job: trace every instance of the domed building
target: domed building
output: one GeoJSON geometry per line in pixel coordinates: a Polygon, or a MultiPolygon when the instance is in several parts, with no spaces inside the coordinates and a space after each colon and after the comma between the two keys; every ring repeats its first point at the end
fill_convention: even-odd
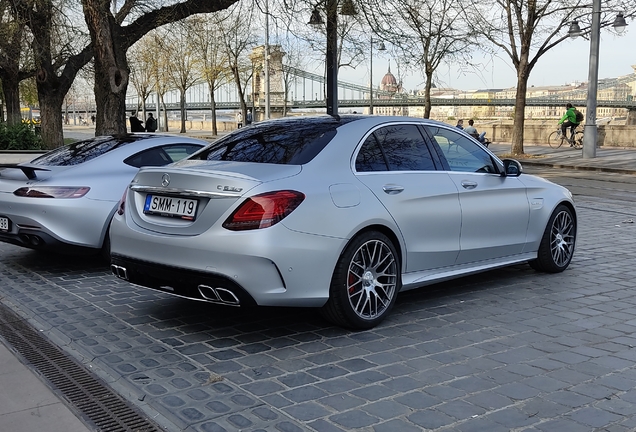
{"type": "MultiPolygon", "coordinates": [[[[376,98],[383,100],[393,99],[397,93],[402,93],[402,84],[398,82],[395,76],[391,72],[390,64],[389,62],[388,70],[381,81],[378,97],[376,98]]],[[[381,115],[387,115],[396,116],[407,115],[409,109],[405,106],[389,106],[379,105],[374,108],[374,113],[381,115]]]]}
{"type": "MultiPolygon", "coordinates": [[[[380,86],[381,91],[389,92],[393,94],[401,90],[401,85],[397,81],[394,75],[391,72],[390,63],[388,67],[388,72],[383,76],[380,86]]],[[[391,98],[386,96],[383,98],[391,98]]]]}

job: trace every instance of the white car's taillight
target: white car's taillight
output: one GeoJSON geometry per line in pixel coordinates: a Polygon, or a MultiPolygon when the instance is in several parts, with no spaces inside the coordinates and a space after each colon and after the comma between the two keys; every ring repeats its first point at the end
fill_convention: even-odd
{"type": "Polygon", "coordinates": [[[281,221],[300,205],[301,202],[305,199],[305,195],[299,192],[291,190],[281,190],[283,191],[270,192],[254,196],[247,199],[242,203],[222,225],[226,229],[235,231],[257,229],[270,227],[281,221]]]}
{"type": "Polygon", "coordinates": [[[121,216],[122,215],[124,214],[125,210],[125,206],[128,189],[126,188],[117,206],[117,214],[121,216]]]}
{"type": "Polygon", "coordinates": [[[14,191],[14,195],[24,197],[49,198],[80,198],[86,195],[89,191],[91,187],[74,187],[52,186],[40,186],[36,187],[23,187],[14,191]]]}

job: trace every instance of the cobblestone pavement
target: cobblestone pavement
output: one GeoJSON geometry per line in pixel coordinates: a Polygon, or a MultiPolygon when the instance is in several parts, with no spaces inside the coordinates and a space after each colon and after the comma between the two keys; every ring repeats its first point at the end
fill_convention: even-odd
{"type": "Polygon", "coordinates": [[[14,309],[66,351],[77,358],[168,430],[211,432],[228,431],[425,431],[636,431],[636,311],[636,230],[633,207],[590,199],[579,202],[579,239],[574,260],[566,273],[552,275],[536,273],[525,264],[401,294],[391,317],[371,331],[352,332],[328,325],[314,310],[269,308],[246,310],[201,304],[137,288],[115,278],[97,259],[48,256],[4,244],[0,244],[0,300],[14,309]]]}

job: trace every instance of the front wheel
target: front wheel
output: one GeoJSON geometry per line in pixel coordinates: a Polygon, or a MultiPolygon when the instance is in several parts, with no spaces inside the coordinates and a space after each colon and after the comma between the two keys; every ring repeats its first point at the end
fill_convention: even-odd
{"type": "Polygon", "coordinates": [[[338,260],[331,282],[329,299],[321,311],[324,317],[335,324],[345,327],[357,329],[368,329],[376,326],[388,315],[394,304],[401,285],[401,275],[398,255],[392,241],[385,235],[376,231],[370,231],[362,234],[351,241],[338,260]]]}
{"type": "Polygon", "coordinates": [[[564,136],[559,132],[561,131],[554,131],[549,135],[548,140],[548,144],[553,148],[560,148],[565,140],[564,136]]]}
{"type": "Polygon", "coordinates": [[[540,243],[537,259],[530,261],[529,263],[531,267],[538,271],[553,273],[563,272],[569,265],[572,259],[574,251],[576,236],[576,218],[573,210],[561,203],[554,211],[549,220],[540,243]]]}

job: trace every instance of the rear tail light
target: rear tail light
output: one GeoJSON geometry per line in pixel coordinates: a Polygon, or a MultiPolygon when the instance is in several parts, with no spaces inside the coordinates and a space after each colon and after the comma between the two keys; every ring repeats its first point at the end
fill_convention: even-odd
{"type": "Polygon", "coordinates": [[[128,189],[126,188],[117,206],[117,214],[121,216],[122,215],[124,214],[125,210],[125,206],[128,189]]]}
{"type": "Polygon", "coordinates": [[[91,188],[89,187],[70,187],[48,186],[39,186],[34,188],[26,187],[20,188],[14,191],[14,195],[24,197],[49,198],[79,198],[85,196],[91,188]]]}
{"type": "Polygon", "coordinates": [[[270,192],[254,196],[249,198],[242,203],[222,225],[225,229],[236,231],[266,228],[274,225],[282,220],[298,207],[306,196],[300,192],[289,190],[270,192]]]}

